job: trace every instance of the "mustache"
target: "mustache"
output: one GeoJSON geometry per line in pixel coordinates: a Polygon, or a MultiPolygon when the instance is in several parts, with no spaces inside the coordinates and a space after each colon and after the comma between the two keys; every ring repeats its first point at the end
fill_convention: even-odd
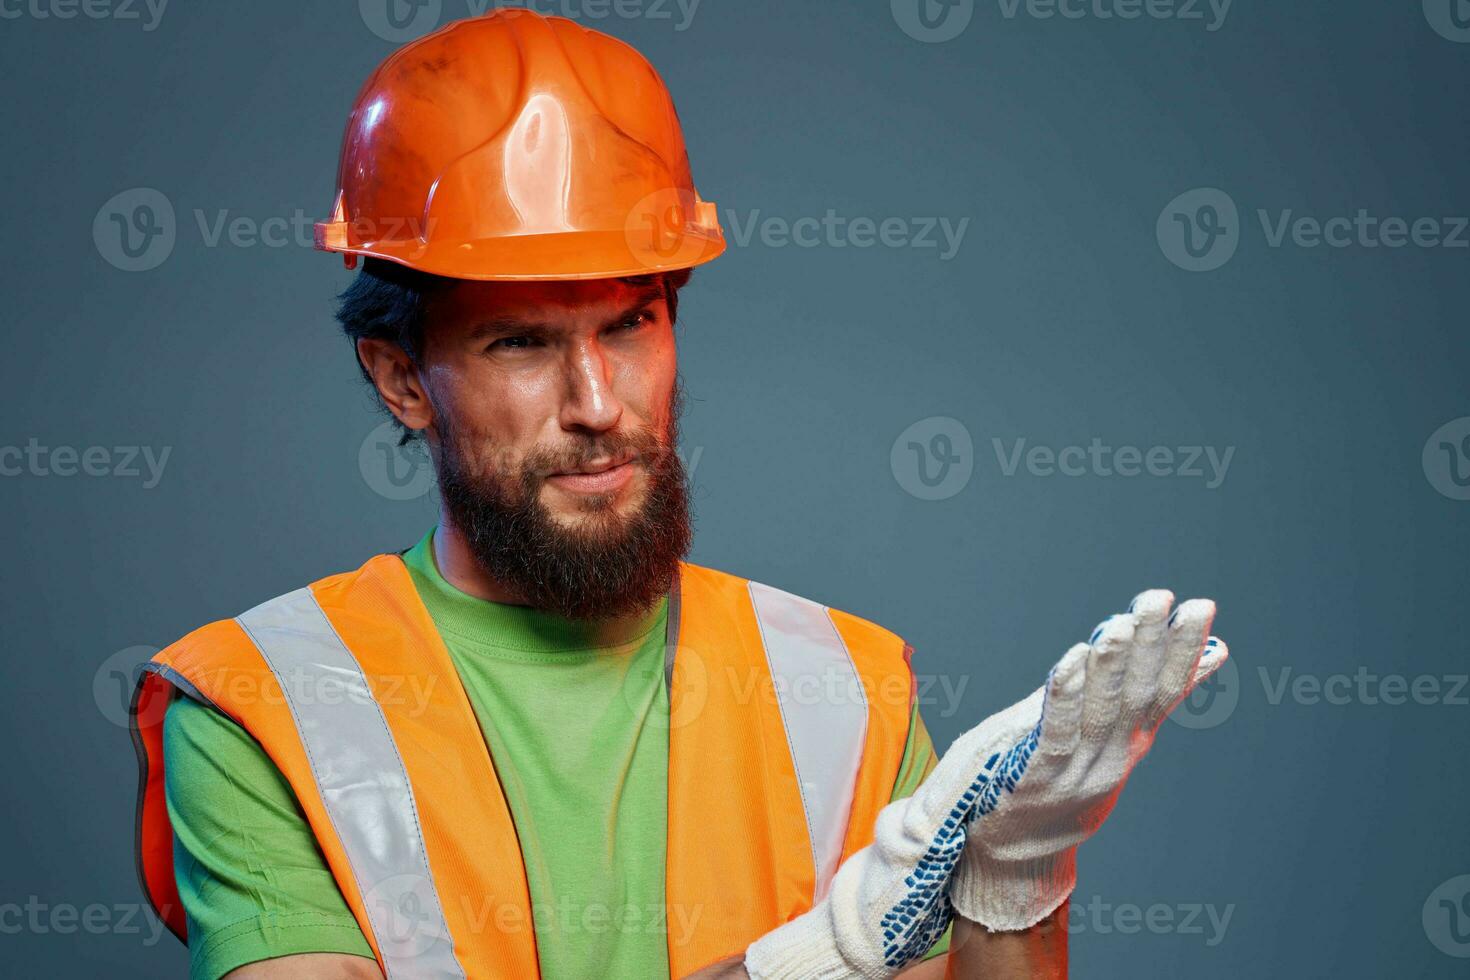
{"type": "Polygon", "coordinates": [[[663,444],[652,430],[645,429],[622,433],[609,433],[565,450],[537,448],[527,453],[521,464],[523,478],[542,480],[554,474],[578,471],[610,460],[613,464],[632,463],[649,470],[666,465],[674,450],[673,446],[663,444]]]}
{"type": "Polygon", "coordinates": [[[581,440],[569,447],[534,447],[522,453],[509,446],[481,446],[470,449],[460,448],[450,449],[456,468],[478,479],[510,480],[528,488],[553,475],[577,471],[611,460],[615,463],[630,462],[650,473],[661,473],[677,460],[677,445],[671,440],[665,444],[650,428],[623,432],[607,433],[581,440]]]}

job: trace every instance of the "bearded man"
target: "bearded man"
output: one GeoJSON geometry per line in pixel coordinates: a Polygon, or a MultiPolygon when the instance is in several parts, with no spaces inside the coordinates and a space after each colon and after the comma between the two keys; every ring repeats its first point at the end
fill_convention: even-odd
{"type": "Polygon", "coordinates": [[[1056,927],[1075,881],[1075,847],[1099,828],[1167,711],[1224,659],[1224,646],[1207,637],[1214,605],[1151,590],[1067,653],[1033,695],[966,733],[938,760],[917,710],[909,646],[889,630],[840,609],[684,560],[692,543],[687,477],[677,452],[680,392],[675,331],[680,290],[724,245],[713,207],[695,194],[674,106],[653,68],[623,43],[563,19],[505,9],[453,24],[394,53],[365,84],[347,129],[333,219],[318,226],[319,245],[363,264],[337,312],[364,376],[407,438],[426,443],[441,491],[439,522],[416,543],[194,631],[146,663],[133,703],[134,729],[143,764],[138,861],[153,908],[189,946],[193,978],[639,978],[1032,977],[1065,975],[1066,933],[1056,927]]]}

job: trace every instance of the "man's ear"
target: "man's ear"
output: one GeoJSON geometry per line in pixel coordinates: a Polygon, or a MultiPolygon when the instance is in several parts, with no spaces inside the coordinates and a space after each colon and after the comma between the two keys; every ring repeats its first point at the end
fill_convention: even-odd
{"type": "Polygon", "coordinates": [[[366,338],[356,341],[357,354],[362,365],[372,379],[382,401],[398,420],[410,430],[426,429],[434,420],[433,407],[422,384],[417,368],[409,356],[397,343],[385,339],[366,338]]]}

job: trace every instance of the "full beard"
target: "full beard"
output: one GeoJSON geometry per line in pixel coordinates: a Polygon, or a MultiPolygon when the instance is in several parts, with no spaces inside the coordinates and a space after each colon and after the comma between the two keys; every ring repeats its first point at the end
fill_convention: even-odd
{"type": "Polygon", "coordinates": [[[574,620],[602,620],[646,611],[668,593],[693,540],[687,474],[676,452],[682,392],[676,385],[663,441],[649,429],[587,437],[573,456],[534,449],[519,463],[518,472],[507,475],[480,461],[495,458],[495,449],[477,456],[442,412],[437,420],[440,439],[438,486],[447,515],[463,536],[481,569],[529,605],[574,620]],[[610,453],[615,456],[630,449],[638,453],[635,463],[647,476],[644,498],[635,513],[624,515],[616,510],[616,494],[588,495],[581,500],[581,519],[571,526],[559,523],[539,499],[546,475],[610,453]]]}

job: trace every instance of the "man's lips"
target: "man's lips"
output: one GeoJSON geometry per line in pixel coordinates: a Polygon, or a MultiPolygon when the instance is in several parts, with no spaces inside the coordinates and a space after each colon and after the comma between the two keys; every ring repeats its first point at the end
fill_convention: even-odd
{"type": "Polygon", "coordinates": [[[568,470],[553,472],[551,476],[601,473],[635,459],[638,455],[635,451],[629,450],[615,456],[602,457],[568,470]]]}
{"type": "Polygon", "coordinates": [[[636,469],[632,462],[637,458],[636,452],[627,452],[614,457],[609,457],[583,464],[575,469],[549,474],[547,480],[562,489],[585,493],[605,493],[620,489],[630,481],[636,469]]]}

